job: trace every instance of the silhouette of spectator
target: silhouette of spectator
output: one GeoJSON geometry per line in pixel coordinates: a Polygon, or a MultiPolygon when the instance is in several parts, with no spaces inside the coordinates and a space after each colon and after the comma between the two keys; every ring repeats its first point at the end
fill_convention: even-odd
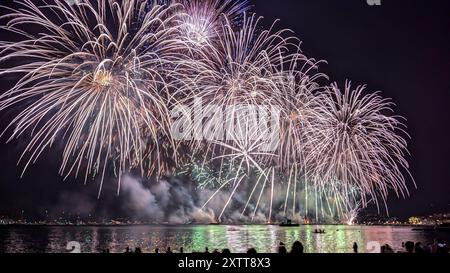
{"type": "Polygon", "coordinates": [[[130,247],[127,246],[125,252],[126,253],[130,253],[131,251],[130,252],[130,247]]]}
{"type": "Polygon", "coordinates": [[[205,253],[209,253],[209,251],[208,247],[205,247],[205,253]]]}
{"type": "Polygon", "coordinates": [[[222,254],[231,254],[231,251],[229,249],[225,248],[224,250],[223,248],[222,254]]]}
{"type": "Polygon", "coordinates": [[[433,244],[431,246],[431,252],[432,254],[436,254],[438,250],[438,239],[434,239],[433,244]]]}
{"type": "Polygon", "coordinates": [[[389,253],[394,253],[394,251],[392,247],[388,244],[386,244],[386,252],[389,253]]]}
{"type": "Polygon", "coordinates": [[[159,248],[155,248],[155,253],[158,254],[159,252],[159,248]]]}
{"type": "Polygon", "coordinates": [[[432,243],[428,243],[424,249],[425,253],[430,254],[432,253],[432,245],[433,245],[432,243]]]}
{"type": "Polygon", "coordinates": [[[166,254],[167,253],[173,253],[170,246],[168,247],[167,248],[166,254]]]}
{"type": "Polygon", "coordinates": [[[405,244],[405,248],[407,253],[413,253],[414,251],[415,246],[414,242],[410,241],[407,241],[405,244]]]}
{"type": "Polygon", "coordinates": [[[135,249],[135,253],[139,253],[137,254],[142,253],[142,251],[140,247],[136,247],[135,249]]]}
{"type": "Polygon", "coordinates": [[[389,246],[391,245],[386,244],[382,246],[381,247],[381,251],[379,252],[384,253],[394,253],[393,249],[389,246]]]}
{"type": "Polygon", "coordinates": [[[179,251],[182,255],[184,252],[184,248],[182,247],[180,247],[179,251]]]}
{"type": "Polygon", "coordinates": [[[447,254],[449,253],[449,249],[447,244],[443,243],[438,243],[437,253],[440,254],[447,254]]]}
{"type": "Polygon", "coordinates": [[[247,250],[247,254],[253,255],[257,254],[257,252],[255,248],[250,248],[247,250]]]}
{"type": "Polygon", "coordinates": [[[353,247],[353,251],[354,253],[358,253],[358,244],[355,242],[354,241],[353,247]]]}
{"type": "Polygon", "coordinates": [[[424,254],[425,252],[424,247],[423,247],[421,242],[416,242],[414,249],[414,252],[420,254],[424,254]]]}
{"type": "Polygon", "coordinates": [[[291,250],[291,254],[300,254],[304,253],[304,248],[301,242],[297,241],[295,241],[292,246],[291,250]]]}
{"type": "Polygon", "coordinates": [[[286,254],[287,252],[287,251],[283,242],[280,242],[279,246],[278,247],[278,253],[281,254],[286,254]]]}

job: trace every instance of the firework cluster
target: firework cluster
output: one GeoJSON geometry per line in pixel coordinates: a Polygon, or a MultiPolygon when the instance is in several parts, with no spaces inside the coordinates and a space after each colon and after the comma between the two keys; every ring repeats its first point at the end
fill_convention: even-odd
{"type": "Polygon", "coordinates": [[[106,173],[114,173],[119,179],[126,173],[132,172],[155,179],[165,176],[184,175],[195,179],[201,188],[215,188],[210,200],[225,188],[230,192],[219,218],[233,201],[235,194],[245,188],[249,193],[242,205],[242,214],[256,214],[261,205],[268,208],[268,221],[272,220],[272,208],[287,215],[300,215],[307,219],[313,206],[316,216],[326,213],[343,217],[372,202],[386,201],[389,192],[393,191],[400,197],[408,194],[404,173],[408,173],[406,133],[400,117],[392,115],[392,102],[376,93],[366,93],[363,87],[327,85],[328,78],[318,71],[319,61],[308,58],[301,52],[299,40],[288,30],[277,30],[275,23],[265,29],[259,16],[252,14],[246,1],[218,0],[116,0],[40,1],[22,0],[14,2],[14,7],[2,7],[9,12],[0,17],[2,29],[11,33],[11,41],[0,41],[0,76],[14,76],[14,85],[0,96],[0,110],[19,109],[5,132],[12,139],[27,135],[27,145],[21,158],[25,170],[53,146],[63,146],[60,173],[64,176],[83,176],[85,181],[99,176],[102,184],[106,173]],[[178,125],[183,128],[182,137],[175,136],[173,131],[178,125]]]}

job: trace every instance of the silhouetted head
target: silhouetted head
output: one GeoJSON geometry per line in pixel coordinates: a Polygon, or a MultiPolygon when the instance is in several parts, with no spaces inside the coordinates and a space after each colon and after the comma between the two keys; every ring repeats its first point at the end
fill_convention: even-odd
{"type": "Polygon", "coordinates": [[[414,249],[415,253],[424,253],[424,249],[421,242],[417,242],[415,245],[414,249]]]}
{"type": "Polygon", "coordinates": [[[410,241],[407,241],[405,244],[405,248],[408,253],[412,253],[414,252],[414,248],[415,246],[414,242],[410,241]]]}
{"type": "Polygon", "coordinates": [[[291,253],[294,254],[299,254],[304,253],[304,248],[301,242],[297,241],[295,241],[292,246],[291,253]]]}
{"type": "Polygon", "coordinates": [[[247,250],[247,254],[252,254],[250,255],[257,254],[257,252],[255,248],[250,248],[247,250]]]}
{"type": "Polygon", "coordinates": [[[287,252],[287,251],[284,245],[280,244],[278,248],[278,253],[282,254],[286,254],[287,252]]]}

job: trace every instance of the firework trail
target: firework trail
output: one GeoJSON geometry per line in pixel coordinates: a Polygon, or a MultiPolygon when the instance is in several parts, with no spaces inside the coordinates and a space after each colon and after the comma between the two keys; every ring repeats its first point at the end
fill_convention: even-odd
{"type": "Polygon", "coordinates": [[[361,204],[362,203],[358,202],[354,204],[352,208],[349,208],[347,212],[343,215],[341,222],[346,224],[349,225],[353,225],[357,219],[359,212],[361,209],[361,204]]]}
{"type": "MultiPolygon", "coordinates": [[[[291,57],[288,69],[280,70],[279,88],[281,92],[280,109],[282,109],[280,119],[280,129],[278,133],[280,137],[277,153],[277,159],[276,163],[281,179],[287,181],[285,200],[283,208],[283,214],[287,216],[289,198],[292,194],[292,215],[296,214],[296,201],[297,188],[302,179],[306,190],[308,181],[305,176],[308,170],[304,160],[306,151],[306,131],[313,125],[313,103],[315,94],[321,91],[322,87],[316,82],[322,78],[327,79],[326,75],[316,72],[321,61],[316,61],[313,59],[308,59],[303,55],[299,53],[291,57]]],[[[305,204],[306,209],[308,201],[306,197],[305,204]]]]}
{"type": "Polygon", "coordinates": [[[241,1],[225,0],[178,0],[183,6],[184,16],[181,17],[180,28],[181,37],[188,45],[195,48],[199,48],[216,43],[223,35],[223,25],[228,24],[233,27],[239,25],[240,18],[249,8],[248,2],[245,0],[241,1]]]}

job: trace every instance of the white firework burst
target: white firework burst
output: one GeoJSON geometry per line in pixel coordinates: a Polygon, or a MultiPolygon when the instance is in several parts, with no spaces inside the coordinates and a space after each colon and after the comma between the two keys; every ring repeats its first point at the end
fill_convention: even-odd
{"type": "Polygon", "coordinates": [[[408,172],[408,164],[405,158],[407,151],[407,142],[400,132],[407,136],[401,121],[402,117],[389,115],[392,110],[393,103],[389,100],[383,98],[377,93],[363,94],[365,86],[360,86],[353,90],[351,84],[347,82],[343,91],[335,83],[316,98],[314,125],[308,129],[308,152],[307,165],[312,167],[312,175],[317,183],[343,183],[343,190],[348,193],[355,186],[361,195],[363,207],[367,205],[367,195],[378,204],[379,196],[385,202],[390,188],[399,196],[404,196],[408,194],[408,190],[403,172],[408,172]]]}
{"type": "MultiPolygon", "coordinates": [[[[29,154],[24,172],[30,163],[35,162],[44,150],[62,139],[65,143],[60,173],[67,175],[84,171],[86,179],[100,172],[103,180],[108,162],[114,162],[120,176],[127,168],[136,167],[143,171],[146,147],[149,141],[158,148],[160,136],[169,137],[168,131],[169,125],[167,103],[168,86],[163,73],[165,63],[169,62],[178,46],[174,38],[175,30],[169,27],[175,19],[170,15],[173,8],[156,5],[148,6],[147,1],[141,0],[118,1],[114,0],[79,0],[77,4],[71,6],[63,1],[56,1],[52,4],[16,1],[17,9],[8,8],[9,13],[0,18],[8,21],[4,29],[21,37],[20,42],[1,42],[1,62],[9,61],[12,65],[1,70],[2,75],[10,74],[19,75],[20,80],[9,90],[0,97],[0,111],[23,103],[27,105],[14,119],[9,126],[14,128],[11,139],[31,131],[31,139],[23,155],[29,154]]],[[[162,163],[155,159],[154,164],[162,163]]]]}

